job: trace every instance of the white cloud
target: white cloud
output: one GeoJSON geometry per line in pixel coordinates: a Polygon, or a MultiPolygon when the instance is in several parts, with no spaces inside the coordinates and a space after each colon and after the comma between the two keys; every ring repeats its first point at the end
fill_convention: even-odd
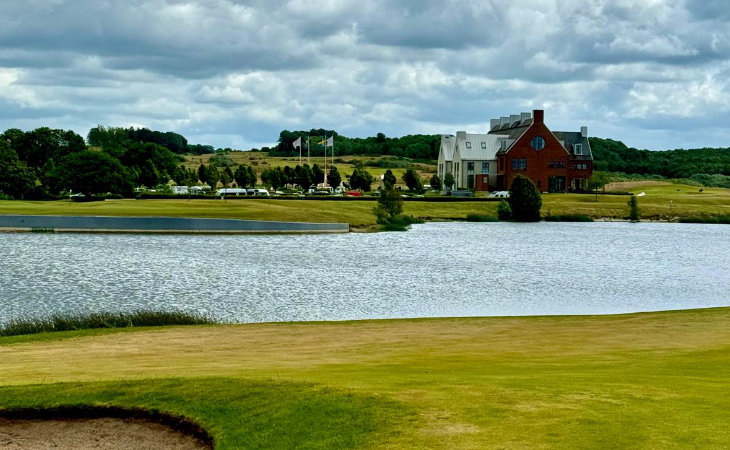
{"type": "Polygon", "coordinates": [[[701,145],[728,145],[730,133],[705,124],[703,118],[728,114],[730,41],[729,17],[722,1],[628,0],[514,0],[508,3],[495,0],[424,0],[374,1],[230,0],[30,1],[11,0],[0,3],[0,120],[8,127],[64,126],[85,135],[91,126],[136,124],[173,130],[218,146],[258,146],[275,142],[281,129],[333,128],[350,135],[367,136],[382,131],[391,136],[417,132],[440,133],[486,126],[492,117],[545,106],[548,123],[556,129],[574,129],[588,123],[593,133],[655,148],[687,146],[702,136],[709,140],[701,145]],[[694,122],[696,132],[683,143],[681,132],[670,141],[649,130],[673,127],[675,117],[694,122]]]}

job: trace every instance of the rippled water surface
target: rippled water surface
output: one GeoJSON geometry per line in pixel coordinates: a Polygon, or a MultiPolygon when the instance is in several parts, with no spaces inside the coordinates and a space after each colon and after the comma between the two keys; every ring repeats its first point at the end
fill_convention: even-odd
{"type": "Polygon", "coordinates": [[[208,313],[220,320],[240,322],[454,316],[612,313],[730,305],[730,227],[721,225],[600,223],[548,223],[526,224],[496,223],[433,223],[415,226],[406,233],[281,236],[110,235],[78,234],[0,234],[0,323],[26,315],[104,310],[181,309],[208,313]]]}

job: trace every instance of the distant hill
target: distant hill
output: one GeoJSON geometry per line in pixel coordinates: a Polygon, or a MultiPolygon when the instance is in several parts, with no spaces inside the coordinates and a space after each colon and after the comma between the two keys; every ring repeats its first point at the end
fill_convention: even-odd
{"type": "Polygon", "coordinates": [[[628,147],[621,141],[593,137],[589,139],[594,158],[594,168],[599,171],[622,172],[630,174],[657,175],[669,178],[696,178],[700,175],[730,175],[730,148],[708,148],[659,151],[641,150],[628,147]]]}

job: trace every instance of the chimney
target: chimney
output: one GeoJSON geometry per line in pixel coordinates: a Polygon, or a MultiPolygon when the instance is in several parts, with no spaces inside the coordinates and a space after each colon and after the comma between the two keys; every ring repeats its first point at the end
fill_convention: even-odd
{"type": "Polygon", "coordinates": [[[533,122],[537,124],[542,124],[544,121],[544,110],[539,110],[535,109],[537,110],[533,110],[533,122]]]}
{"type": "Polygon", "coordinates": [[[583,138],[587,138],[588,136],[588,130],[587,126],[582,126],[581,129],[581,135],[583,138]]]}
{"type": "Polygon", "coordinates": [[[466,131],[457,131],[456,136],[457,140],[461,139],[465,139],[466,137],[466,131]]]}
{"type": "Polygon", "coordinates": [[[505,124],[509,124],[509,117],[503,116],[500,119],[500,126],[504,126],[505,124]]]}
{"type": "Polygon", "coordinates": [[[521,119],[520,119],[523,123],[528,120],[532,118],[532,114],[528,112],[522,112],[520,115],[521,119]]]}
{"type": "Polygon", "coordinates": [[[495,129],[495,127],[501,126],[500,125],[500,120],[498,119],[491,119],[490,122],[490,130],[495,129]]]}
{"type": "Polygon", "coordinates": [[[516,122],[520,121],[520,115],[516,115],[510,115],[510,123],[513,124],[516,122]]]}

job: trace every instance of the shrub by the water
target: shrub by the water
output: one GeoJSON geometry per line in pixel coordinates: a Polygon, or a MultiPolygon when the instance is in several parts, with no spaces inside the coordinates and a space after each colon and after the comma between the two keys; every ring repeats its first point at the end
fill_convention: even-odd
{"type": "Polygon", "coordinates": [[[386,223],[382,224],[382,231],[405,231],[409,229],[412,224],[424,223],[424,220],[419,219],[411,215],[405,215],[401,214],[390,218],[386,223]]]}
{"type": "Polygon", "coordinates": [[[496,217],[488,215],[478,214],[468,214],[466,217],[466,221],[471,222],[496,222],[500,220],[496,217]]]}
{"type": "Polygon", "coordinates": [[[512,212],[509,203],[505,200],[501,200],[499,204],[497,209],[498,219],[501,220],[510,220],[512,217],[512,212]]]}
{"type": "Polygon", "coordinates": [[[31,318],[13,319],[6,325],[0,328],[0,336],[9,336],[47,332],[105,328],[120,328],[154,326],[183,325],[199,325],[216,323],[210,318],[200,314],[186,312],[141,310],[129,313],[102,312],[77,315],[69,314],[57,314],[43,318],[31,318]]]}
{"type": "Polygon", "coordinates": [[[532,181],[528,178],[518,174],[513,180],[509,189],[510,195],[508,200],[512,214],[512,219],[521,222],[534,222],[540,220],[540,212],[542,205],[541,195],[532,181]]]}
{"type": "Polygon", "coordinates": [[[638,204],[636,197],[632,195],[628,203],[628,204],[630,208],[629,219],[632,221],[639,221],[638,204]]]}
{"type": "Polygon", "coordinates": [[[576,214],[566,214],[562,215],[548,215],[542,218],[544,221],[555,222],[592,222],[594,221],[592,217],[586,215],[576,214]]]}

